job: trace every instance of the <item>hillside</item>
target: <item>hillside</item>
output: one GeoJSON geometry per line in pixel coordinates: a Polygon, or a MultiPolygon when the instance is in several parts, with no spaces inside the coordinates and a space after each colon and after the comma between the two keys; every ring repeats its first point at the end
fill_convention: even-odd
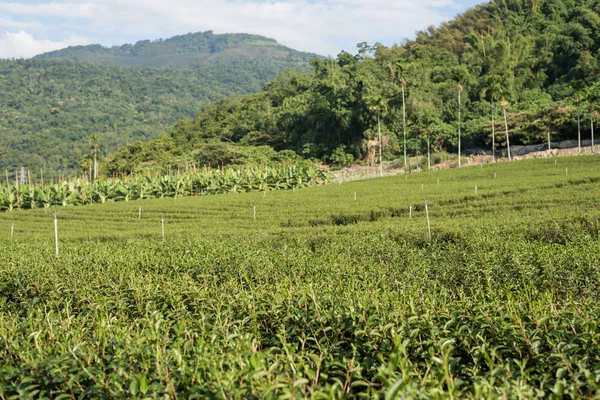
{"type": "Polygon", "coordinates": [[[283,73],[258,94],[222,100],[203,109],[195,119],[182,122],[165,133],[158,142],[142,146],[142,155],[133,161],[126,150],[117,155],[109,170],[135,167],[149,161],[175,163],[194,159],[194,152],[205,144],[219,141],[244,145],[269,145],[278,150],[292,150],[303,156],[342,164],[355,159],[373,161],[377,142],[377,114],[381,116],[381,130],[386,139],[385,157],[391,159],[426,152],[428,141],[432,151],[458,152],[460,115],[461,150],[477,148],[502,155],[507,145],[507,136],[512,145],[545,143],[550,132],[552,141],[590,139],[600,100],[600,83],[598,77],[598,51],[600,47],[600,3],[589,0],[540,0],[532,2],[521,0],[502,0],[482,4],[437,27],[430,27],[416,35],[415,39],[391,46],[360,44],[356,56],[342,51],[336,59],[312,61],[312,73],[283,73]],[[406,108],[406,128],[403,122],[403,108],[406,108]]]}
{"type": "Polygon", "coordinates": [[[203,65],[213,65],[236,62],[259,62],[264,63],[272,67],[279,66],[282,70],[286,68],[297,68],[306,71],[308,60],[318,55],[301,52],[282,46],[276,40],[257,35],[241,34],[215,34],[211,31],[176,36],[166,39],[160,39],[155,41],[145,40],[132,44],[126,44],[109,48],[99,45],[75,46],[39,55],[35,59],[45,60],[54,59],[64,59],[99,64],[130,66],[141,68],[153,67],[160,68],[187,68],[203,65]]]}
{"type": "Polygon", "coordinates": [[[36,172],[42,167],[48,177],[79,171],[82,158],[89,154],[89,137],[96,134],[100,137],[100,153],[109,154],[130,143],[141,140],[150,140],[183,119],[191,118],[205,105],[221,98],[260,91],[263,85],[288,68],[308,69],[308,60],[314,55],[294,51],[278,44],[274,40],[248,35],[214,35],[208,33],[186,35],[158,42],[141,42],[130,47],[127,57],[124,51],[93,46],[75,47],[43,55],[30,60],[0,60],[0,170],[13,171],[21,166],[36,172]],[[96,50],[98,58],[91,57],[96,50]],[[180,56],[168,52],[178,52],[180,56]],[[164,68],[144,68],[160,66],[164,68]]]}

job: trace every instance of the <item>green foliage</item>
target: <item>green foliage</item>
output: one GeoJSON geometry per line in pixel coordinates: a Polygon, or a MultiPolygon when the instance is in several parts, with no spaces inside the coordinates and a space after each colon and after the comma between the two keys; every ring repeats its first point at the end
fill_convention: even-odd
{"type": "MultiPolygon", "coordinates": [[[[594,0],[544,0],[534,1],[508,0],[493,1],[477,6],[447,23],[417,33],[417,38],[391,47],[361,43],[356,56],[343,52],[335,59],[313,59],[311,74],[290,72],[283,73],[259,94],[224,100],[203,109],[194,120],[183,122],[167,133],[175,139],[177,150],[184,153],[206,138],[250,144],[269,145],[278,150],[289,149],[302,156],[337,163],[340,146],[355,158],[373,162],[369,141],[376,140],[376,114],[380,112],[387,157],[392,159],[403,153],[404,140],[403,105],[407,112],[408,143],[407,148],[409,156],[423,151],[422,136],[429,135],[434,151],[457,152],[458,86],[462,87],[461,99],[462,121],[462,149],[482,148],[491,149],[491,119],[493,106],[496,124],[497,145],[504,146],[506,142],[501,101],[506,99],[509,134],[512,145],[544,143],[549,128],[555,141],[577,138],[577,114],[574,97],[579,96],[584,120],[595,114],[600,94],[600,83],[597,72],[600,43],[600,4],[594,0]],[[402,86],[406,90],[403,103],[402,86]]],[[[589,127],[586,123],[582,134],[589,138],[589,127]]]]}
{"type": "Polygon", "coordinates": [[[356,398],[594,398],[599,390],[600,341],[599,308],[600,264],[600,158],[594,156],[524,161],[450,170],[267,193],[245,193],[63,208],[58,216],[61,255],[54,257],[53,220],[42,209],[0,214],[0,393],[0,397],[99,398],[356,398]],[[429,199],[432,237],[427,236],[423,199],[429,199]],[[165,217],[166,240],[161,240],[161,216],[165,217]],[[412,219],[408,216],[408,204],[414,204],[412,219]],[[142,218],[138,219],[138,206],[143,206],[142,218]],[[7,235],[15,223],[14,238],[7,235]]]}
{"type": "Polygon", "coordinates": [[[274,42],[248,35],[214,35],[207,33],[186,35],[163,41],[143,43],[131,47],[106,49],[92,46],[70,48],[28,60],[0,60],[0,170],[13,171],[22,166],[35,171],[43,168],[48,177],[76,172],[80,160],[88,154],[88,137],[95,133],[100,135],[100,153],[106,156],[132,143],[151,140],[183,119],[191,118],[205,105],[225,97],[256,92],[287,68],[308,69],[308,61],[314,55],[292,51],[274,42]],[[166,62],[161,69],[145,67],[158,66],[152,54],[166,62]],[[86,61],[76,63],[70,59],[86,61]],[[125,67],[131,65],[144,68],[125,67]]]}
{"type": "Polygon", "coordinates": [[[117,201],[125,201],[156,198],[244,192],[292,189],[315,185],[324,185],[329,179],[328,174],[318,167],[310,165],[301,166],[293,165],[284,165],[272,167],[255,165],[245,167],[212,169],[206,166],[197,170],[195,166],[187,171],[168,174],[161,173],[155,174],[148,172],[147,175],[138,174],[126,177],[91,181],[79,178],[46,185],[42,183],[25,185],[11,184],[8,180],[4,186],[0,183],[0,211],[11,211],[18,209],[48,208],[52,206],[84,205],[117,201]]]}
{"type": "Polygon", "coordinates": [[[265,71],[277,66],[280,71],[287,68],[307,69],[307,62],[318,55],[296,51],[279,44],[276,40],[257,35],[243,34],[215,34],[211,31],[206,31],[177,36],[153,41],[147,40],[140,41],[134,44],[126,44],[109,48],[98,45],[74,46],[37,56],[33,59],[44,60],[64,59],[104,65],[110,65],[131,66],[141,68],[188,68],[211,65],[213,69],[220,67],[230,68],[237,62],[260,62],[265,71]]]}

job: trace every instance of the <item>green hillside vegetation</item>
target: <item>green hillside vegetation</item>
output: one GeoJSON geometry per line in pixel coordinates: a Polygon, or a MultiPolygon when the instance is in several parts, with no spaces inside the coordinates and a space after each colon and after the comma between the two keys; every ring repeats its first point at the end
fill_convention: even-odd
{"type": "Polygon", "coordinates": [[[165,64],[163,68],[138,68],[98,63],[93,65],[91,56],[76,58],[73,54],[93,54],[93,48],[103,54],[114,50],[91,46],[71,48],[31,60],[0,60],[0,170],[13,171],[23,165],[35,173],[43,168],[47,177],[78,172],[83,158],[89,154],[88,138],[96,133],[100,137],[101,153],[108,155],[129,143],[151,140],[183,119],[192,117],[205,105],[224,97],[260,91],[263,86],[287,68],[307,69],[309,60],[313,55],[290,50],[267,38],[245,35],[214,35],[206,33],[187,35],[163,41],[134,45],[131,49],[139,49],[125,57],[132,66],[145,67],[158,65],[149,56],[154,45],[161,49],[167,44],[177,43],[176,50],[183,49],[180,58],[165,51],[160,54],[178,65],[165,64]],[[81,61],[63,60],[59,58],[81,59],[81,61]],[[213,53],[207,52],[206,46],[213,48],[213,53]]]}
{"type": "Polygon", "coordinates": [[[280,71],[286,68],[307,69],[307,61],[318,55],[296,51],[279,44],[276,40],[257,35],[243,34],[215,34],[211,31],[207,31],[177,36],[171,38],[152,41],[148,40],[140,41],[134,44],[128,44],[108,48],[100,45],[74,46],[68,48],[42,54],[33,58],[42,60],[57,59],[66,59],[97,64],[107,64],[138,67],[143,68],[151,67],[164,68],[187,68],[200,65],[212,64],[217,65],[225,62],[248,61],[259,62],[271,67],[279,66],[280,71]]]}
{"type": "Polygon", "coordinates": [[[167,131],[157,142],[139,145],[143,156],[134,161],[125,157],[127,150],[115,155],[115,161],[108,170],[132,169],[144,162],[186,162],[194,158],[193,150],[212,142],[230,142],[242,145],[268,145],[277,150],[289,149],[304,157],[336,162],[369,158],[369,140],[377,140],[377,114],[381,116],[381,130],[386,139],[385,158],[394,158],[426,152],[427,136],[434,151],[444,150],[456,153],[459,147],[459,114],[461,150],[479,148],[491,151],[493,144],[499,156],[505,151],[508,137],[511,145],[545,143],[549,132],[553,141],[568,139],[590,139],[600,97],[600,83],[597,72],[600,43],[600,2],[589,0],[501,0],[479,5],[447,23],[419,32],[416,39],[392,46],[360,44],[357,56],[343,52],[335,59],[313,59],[311,73],[286,71],[257,94],[225,99],[204,108],[195,119],[184,121],[167,131]],[[403,107],[406,111],[406,129],[403,122],[403,107]]]}
{"type": "Polygon", "coordinates": [[[124,398],[269,399],[292,398],[331,399],[453,399],[536,398],[565,399],[596,398],[600,390],[600,184],[600,156],[580,156],[463,168],[284,191],[149,200],[49,209],[58,212],[59,257],[55,256],[53,216],[42,208],[0,215],[0,398],[124,398]]]}

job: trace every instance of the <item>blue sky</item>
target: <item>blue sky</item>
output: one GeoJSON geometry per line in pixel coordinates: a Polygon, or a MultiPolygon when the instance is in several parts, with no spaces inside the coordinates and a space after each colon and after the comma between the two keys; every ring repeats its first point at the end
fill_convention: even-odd
{"type": "Polygon", "coordinates": [[[139,40],[165,38],[184,33],[211,30],[217,33],[239,32],[260,34],[271,37],[292,48],[334,56],[343,50],[354,53],[358,42],[393,44],[414,36],[414,32],[430,25],[436,25],[481,2],[474,0],[421,0],[416,2],[408,0],[50,0],[0,0],[0,58],[27,57],[72,45],[98,43],[109,46],[135,42],[139,40]]]}

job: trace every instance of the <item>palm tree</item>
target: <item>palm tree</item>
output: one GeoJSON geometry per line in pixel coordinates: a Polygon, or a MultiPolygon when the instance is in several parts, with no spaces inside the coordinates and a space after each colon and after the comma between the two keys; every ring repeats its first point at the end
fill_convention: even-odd
{"type": "Polygon", "coordinates": [[[379,95],[371,96],[367,97],[368,108],[376,114],[377,118],[378,134],[379,146],[379,170],[380,176],[383,176],[382,155],[382,145],[383,147],[381,132],[381,113],[386,109],[387,105],[383,96],[379,95]]]}
{"type": "Polygon", "coordinates": [[[509,161],[512,161],[510,149],[509,136],[508,130],[507,119],[506,107],[508,106],[508,102],[502,97],[500,104],[503,110],[505,127],[506,134],[507,150],[509,161]]]}

